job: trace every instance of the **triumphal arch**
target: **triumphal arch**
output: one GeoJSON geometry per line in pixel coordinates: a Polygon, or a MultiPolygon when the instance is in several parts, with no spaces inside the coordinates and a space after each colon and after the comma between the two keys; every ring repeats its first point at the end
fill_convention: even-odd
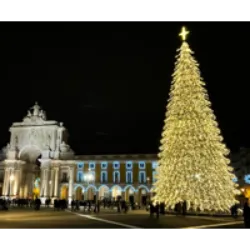
{"type": "Polygon", "coordinates": [[[60,173],[59,169],[66,169],[68,173],[67,177],[68,187],[68,199],[71,200],[73,195],[74,181],[74,170],[75,166],[74,153],[67,143],[68,137],[67,131],[63,124],[56,121],[46,119],[46,114],[36,102],[35,104],[28,112],[21,122],[14,122],[10,128],[10,141],[5,150],[4,169],[4,179],[2,189],[2,195],[5,197],[11,197],[26,198],[36,195],[43,200],[50,197],[57,198],[59,197],[60,187],[60,173]]]}
{"type": "Polygon", "coordinates": [[[129,155],[75,155],[68,143],[68,133],[63,124],[53,120],[47,120],[45,111],[36,103],[33,107],[29,109],[22,122],[14,122],[10,128],[10,140],[7,146],[0,151],[0,198],[14,199],[17,198],[28,198],[32,199],[39,196],[43,204],[48,197],[53,202],[54,198],[65,199],[70,203],[72,199],[87,200],[117,199],[120,197],[127,201],[132,200],[142,202],[141,198],[151,193],[152,184],[155,180],[155,176],[157,164],[157,156],[149,154],[129,155]]]}

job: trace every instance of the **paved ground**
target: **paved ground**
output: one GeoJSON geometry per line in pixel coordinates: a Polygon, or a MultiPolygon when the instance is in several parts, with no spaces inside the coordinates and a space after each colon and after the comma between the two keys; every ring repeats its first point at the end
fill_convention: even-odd
{"type": "Polygon", "coordinates": [[[97,215],[93,213],[84,212],[82,211],[78,212],[64,211],[54,211],[50,208],[42,208],[39,212],[29,208],[20,209],[16,208],[13,208],[8,211],[0,211],[0,228],[56,228],[60,229],[65,228],[101,228],[99,229],[108,228],[244,228],[243,222],[241,219],[235,220],[231,218],[208,217],[204,216],[200,217],[194,216],[188,216],[184,217],[182,216],[168,215],[162,216],[158,219],[154,217],[150,218],[149,214],[145,211],[131,211],[126,214],[121,213],[119,214],[114,211],[108,210],[103,211],[97,215]]]}

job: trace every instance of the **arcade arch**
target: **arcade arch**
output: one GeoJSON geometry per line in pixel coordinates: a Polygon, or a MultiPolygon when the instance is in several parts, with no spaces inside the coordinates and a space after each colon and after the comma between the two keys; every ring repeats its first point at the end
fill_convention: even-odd
{"type": "MultiPolygon", "coordinates": [[[[18,157],[20,160],[25,162],[25,163],[22,167],[22,173],[20,183],[20,188],[19,197],[22,198],[28,198],[39,197],[41,192],[40,187],[40,182],[37,181],[37,179],[40,175],[40,164],[39,160],[41,157],[41,150],[35,145],[25,145],[20,151],[18,157]]],[[[13,192],[18,194],[18,189],[13,192]]],[[[16,183],[15,187],[19,186],[16,183]]],[[[17,181],[16,177],[14,181],[17,181]]]]}
{"type": "Polygon", "coordinates": [[[112,198],[116,200],[120,197],[121,197],[122,193],[122,188],[120,186],[116,185],[117,186],[113,186],[111,192],[111,194],[112,198]]]}
{"type": "Polygon", "coordinates": [[[86,192],[86,199],[84,200],[88,200],[92,201],[95,200],[96,195],[96,191],[97,191],[95,186],[90,185],[90,186],[87,187],[86,192]]]}
{"type": "Polygon", "coordinates": [[[134,187],[130,185],[129,185],[124,188],[125,196],[125,201],[132,203],[136,202],[135,201],[135,193],[136,191],[134,187]]]}
{"type": "Polygon", "coordinates": [[[102,185],[101,187],[100,185],[99,192],[99,200],[103,200],[103,199],[111,197],[110,196],[110,190],[108,186],[106,185],[102,185]]]}
{"type": "Polygon", "coordinates": [[[143,185],[142,185],[138,187],[138,201],[140,205],[145,206],[146,206],[147,203],[150,197],[149,198],[150,191],[147,186],[143,185]]]}
{"type": "Polygon", "coordinates": [[[82,186],[76,186],[75,189],[75,199],[78,200],[84,200],[84,187],[82,186]]]}

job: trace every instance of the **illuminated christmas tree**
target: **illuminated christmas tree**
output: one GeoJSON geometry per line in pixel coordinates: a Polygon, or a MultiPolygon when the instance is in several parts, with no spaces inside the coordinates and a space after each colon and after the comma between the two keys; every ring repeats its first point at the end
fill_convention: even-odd
{"type": "Polygon", "coordinates": [[[187,209],[206,211],[227,211],[237,202],[235,196],[238,194],[237,185],[232,181],[235,176],[232,172],[233,169],[229,166],[230,162],[226,156],[230,153],[223,143],[223,140],[210,104],[204,82],[200,75],[198,64],[192,55],[193,53],[186,41],[186,37],[189,32],[183,27],[180,35],[183,41],[178,53],[170,93],[170,98],[167,108],[165,123],[163,130],[156,177],[154,202],[164,202],[167,208],[173,209],[176,204],[185,200],[187,203],[187,209]]]}

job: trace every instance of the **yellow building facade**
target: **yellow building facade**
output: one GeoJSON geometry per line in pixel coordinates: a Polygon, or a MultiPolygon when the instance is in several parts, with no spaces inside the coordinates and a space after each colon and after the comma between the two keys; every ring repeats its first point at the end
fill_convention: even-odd
{"type": "MultiPolygon", "coordinates": [[[[107,155],[77,156],[75,161],[74,172],[74,191],[73,198],[79,200],[99,200],[108,199],[115,200],[119,198],[129,201],[140,203],[152,194],[152,185],[155,180],[155,174],[157,163],[156,155],[148,154],[143,155],[107,155]]],[[[60,198],[68,198],[68,171],[62,169],[60,183],[60,198]]]]}

